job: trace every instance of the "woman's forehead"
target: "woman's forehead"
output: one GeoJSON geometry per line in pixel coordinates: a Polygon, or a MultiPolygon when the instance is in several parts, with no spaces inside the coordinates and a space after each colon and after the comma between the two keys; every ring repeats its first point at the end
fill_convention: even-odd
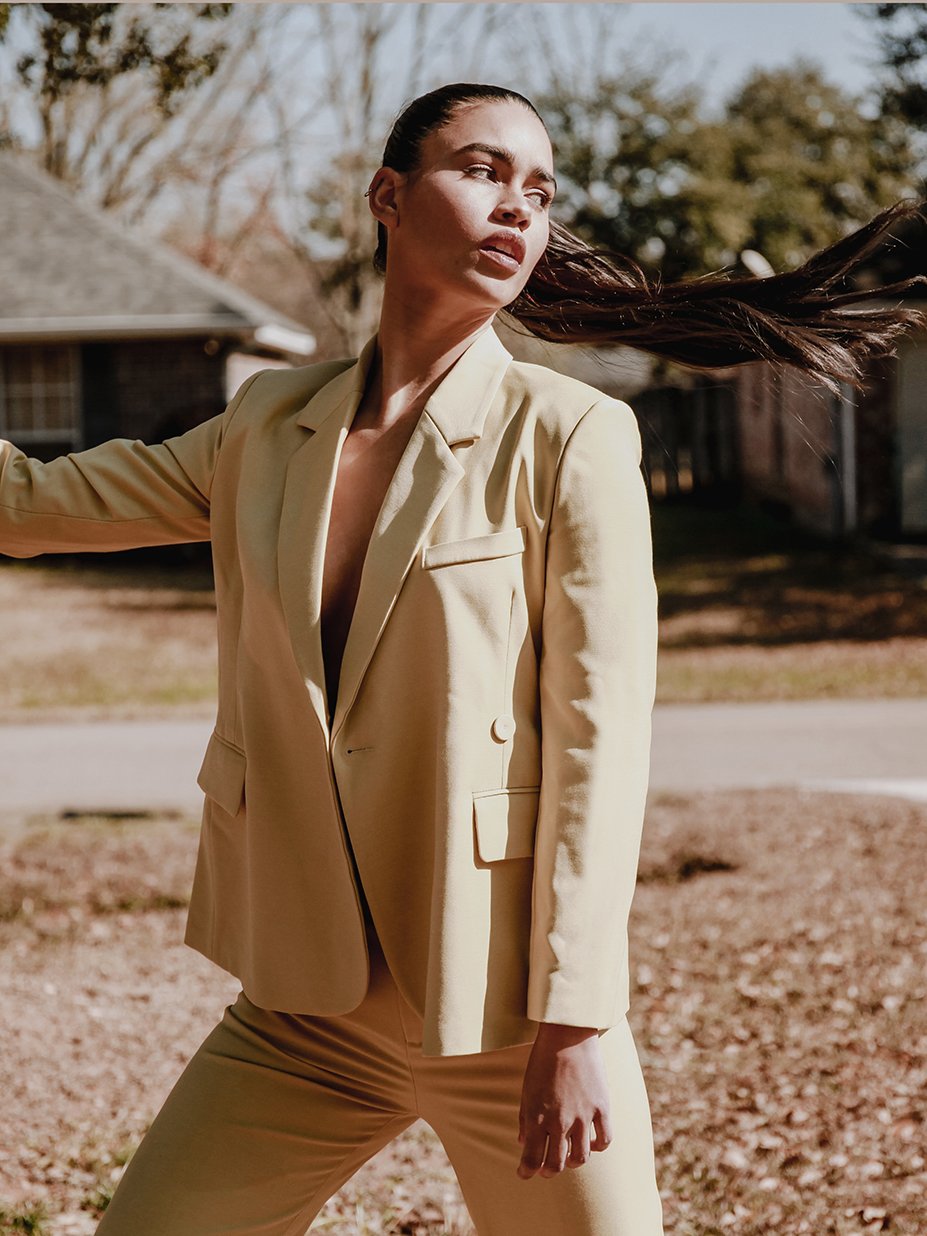
{"type": "Polygon", "coordinates": [[[432,155],[440,159],[481,146],[503,149],[515,156],[516,161],[533,165],[537,162],[552,172],[552,147],[544,126],[537,116],[523,105],[513,101],[489,101],[457,108],[445,124],[428,135],[426,141],[432,155]]]}

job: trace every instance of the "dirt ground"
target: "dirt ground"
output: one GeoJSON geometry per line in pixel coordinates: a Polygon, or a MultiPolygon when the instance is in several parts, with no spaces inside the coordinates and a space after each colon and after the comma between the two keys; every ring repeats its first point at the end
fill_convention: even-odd
{"type": "MultiPolygon", "coordinates": [[[[889,798],[767,790],[650,796],[632,921],[632,1024],[650,1095],[667,1236],[774,1236],[927,1232],[927,910],[922,891],[927,842],[927,807],[889,798]]],[[[194,820],[6,820],[0,834],[0,1092],[4,1097],[0,1152],[0,1232],[63,1236],[91,1234],[127,1159],[187,1059],[238,990],[236,982],[182,944],[183,919],[197,838],[194,820]]],[[[342,1236],[473,1236],[453,1172],[430,1126],[419,1122],[364,1166],[317,1218],[312,1230],[342,1236]]]]}

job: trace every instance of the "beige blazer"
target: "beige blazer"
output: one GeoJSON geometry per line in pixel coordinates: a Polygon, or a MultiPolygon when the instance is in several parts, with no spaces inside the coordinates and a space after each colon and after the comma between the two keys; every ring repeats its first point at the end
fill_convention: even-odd
{"type": "Polygon", "coordinates": [[[360,398],[376,337],[355,358],[256,373],[243,384],[222,415],[159,445],[117,440],[43,464],[0,442],[0,551],[13,557],[212,539],[218,611],[219,712],[198,780],[206,798],[185,941],[239,978],[252,1001],[279,1010],[332,1015],[356,1008],[369,983],[366,939],[349,841],[390,967],[403,994],[424,1019],[425,1054],[469,1053],[531,1041],[541,1020],[607,1029],[629,1009],[628,917],[635,885],[648,775],[657,650],[657,600],[639,430],[629,405],[538,364],[514,361],[489,323],[457,361],[426,403],[391,482],[369,543],[329,732],[319,622],[323,553],[339,454],[360,398]]]}

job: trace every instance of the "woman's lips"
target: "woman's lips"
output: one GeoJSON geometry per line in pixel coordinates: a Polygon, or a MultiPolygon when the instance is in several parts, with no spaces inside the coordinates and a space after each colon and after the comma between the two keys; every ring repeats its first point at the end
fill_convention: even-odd
{"type": "Polygon", "coordinates": [[[499,250],[487,247],[480,247],[479,252],[494,262],[501,267],[509,271],[517,271],[520,267],[520,263],[512,256],[499,250]]]}

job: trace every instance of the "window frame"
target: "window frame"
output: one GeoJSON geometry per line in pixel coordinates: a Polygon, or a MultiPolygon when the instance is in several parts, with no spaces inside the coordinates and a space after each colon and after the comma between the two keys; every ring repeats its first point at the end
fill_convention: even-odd
{"type": "Polygon", "coordinates": [[[0,436],[23,446],[62,443],[69,450],[80,450],[83,444],[82,399],[82,380],[79,345],[75,343],[24,342],[0,344],[0,436]],[[23,390],[28,391],[33,422],[37,419],[35,413],[38,407],[42,423],[27,429],[10,426],[9,405],[14,399],[21,399],[23,390]],[[31,353],[30,382],[10,381],[7,359],[14,353],[31,353]],[[70,423],[49,426],[46,416],[47,398],[52,395],[63,400],[70,409],[70,423]],[[66,371],[64,380],[50,380],[49,355],[53,353],[64,358],[66,371]]]}

